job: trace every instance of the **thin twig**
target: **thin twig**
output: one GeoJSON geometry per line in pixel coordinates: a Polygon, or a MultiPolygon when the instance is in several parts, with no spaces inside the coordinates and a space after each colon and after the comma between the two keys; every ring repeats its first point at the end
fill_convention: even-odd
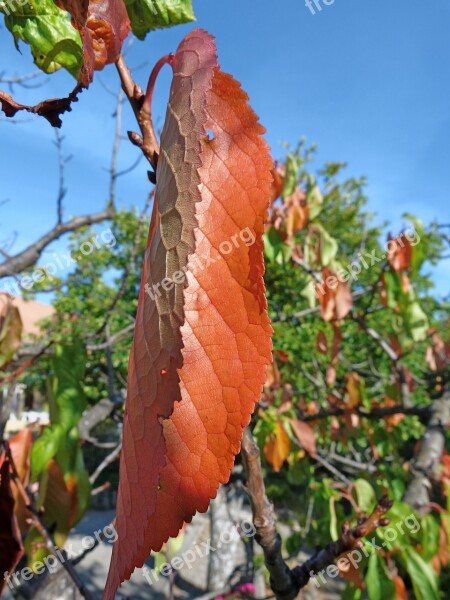
{"type": "Polygon", "coordinates": [[[119,457],[122,449],[122,443],[119,443],[116,447],[98,466],[89,478],[91,485],[95,482],[103,471],[112,463],[119,457]]]}

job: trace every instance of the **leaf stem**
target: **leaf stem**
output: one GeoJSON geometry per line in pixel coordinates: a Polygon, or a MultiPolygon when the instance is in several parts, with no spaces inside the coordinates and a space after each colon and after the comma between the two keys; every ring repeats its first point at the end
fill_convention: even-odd
{"type": "Polygon", "coordinates": [[[163,56],[155,65],[150,75],[145,96],[144,102],[141,110],[151,115],[152,102],[153,96],[156,80],[160,72],[164,65],[169,64],[172,68],[175,57],[173,53],[163,56]]]}

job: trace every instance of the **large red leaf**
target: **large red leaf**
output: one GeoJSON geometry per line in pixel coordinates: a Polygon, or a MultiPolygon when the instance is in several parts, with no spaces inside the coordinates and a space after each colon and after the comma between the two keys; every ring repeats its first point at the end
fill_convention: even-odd
{"type": "Polygon", "coordinates": [[[8,459],[2,456],[0,470],[0,572],[2,576],[0,580],[0,596],[6,583],[5,573],[11,575],[15,567],[23,554],[23,549],[20,532],[14,512],[14,500],[11,485],[10,464],[8,459]]]}
{"type": "Polygon", "coordinates": [[[206,511],[220,484],[227,481],[241,442],[242,434],[262,390],[266,368],[271,359],[271,328],[267,314],[263,279],[262,234],[271,191],[271,161],[262,128],[236,80],[218,70],[214,40],[205,31],[195,30],[184,39],[171,62],[174,74],[158,164],[156,198],[144,264],[134,340],[130,358],[128,392],[125,414],[116,525],[118,532],[104,598],[112,599],[119,584],[130,576],[136,566],[141,566],[152,550],[158,551],[169,536],[176,536],[184,522],[189,522],[196,511],[206,511]],[[186,272],[185,282],[176,274],[186,272]]]}

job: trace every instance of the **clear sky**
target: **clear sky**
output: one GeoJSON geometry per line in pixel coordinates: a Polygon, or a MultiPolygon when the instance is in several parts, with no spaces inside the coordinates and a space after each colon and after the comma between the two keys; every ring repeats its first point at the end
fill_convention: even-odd
{"type": "MultiPolygon", "coordinates": [[[[198,23],[149,34],[146,43],[136,41],[127,60],[132,67],[145,65],[135,73],[138,80],[144,86],[147,72],[161,55],[174,50],[184,35],[197,25],[216,35],[221,67],[240,80],[264,126],[275,157],[282,155],[282,141],[295,145],[302,135],[319,146],[317,167],[324,161],[348,162],[348,175],[368,175],[369,208],[391,223],[390,228],[395,233],[403,224],[401,213],[409,212],[428,222],[435,218],[449,223],[450,159],[450,3],[446,0],[336,0],[327,7],[323,0],[316,0],[323,9],[312,14],[302,0],[193,0],[198,23]]],[[[19,234],[13,250],[19,250],[53,225],[56,216],[57,166],[52,129],[43,119],[17,126],[0,122],[0,200],[10,198],[0,211],[0,240],[6,240],[14,231],[19,234]]],[[[114,132],[114,99],[106,93],[99,81],[116,90],[118,82],[114,67],[107,68],[64,119],[65,151],[74,156],[67,168],[66,216],[101,209],[108,194],[108,164],[114,132]]],[[[22,45],[22,56],[15,51],[8,31],[0,29],[0,72],[10,75],[33,70],[28,47],[22,45]]],[[[118,205],[143,205],[148,187],[143,164],[119,184],[118,205]]],[[[15,89],[17,99],[27,102],[66,93],[74,82],[63,72],[49,77],[45,88],[31,90],[15,89]]],[[[154,107],[161,126],[169,81],[169,71],[163,73],[158,83],[154,107]]],[[[433,273],[440,294],[448,292],[449,261],[433,273]]],[[[126,168],[137,156],[138,150],[123,142],[119,165],[126,168]]],[[[123,127],[136,129],[128,109],[123,127]]]]}

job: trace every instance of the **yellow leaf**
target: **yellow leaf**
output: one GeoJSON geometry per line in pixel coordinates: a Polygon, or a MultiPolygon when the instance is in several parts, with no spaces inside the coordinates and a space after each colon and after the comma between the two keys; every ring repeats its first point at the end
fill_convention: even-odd
{"type": "Polygon", "coordinates": [[[278,472],[289,455],[291,447],[291,442],[285,430],[281,421],[278,421],[276,428],[275,433],[270,435],[264,447],[264,455],[266,459],[273,467],[274,471],[278,472]]]}

